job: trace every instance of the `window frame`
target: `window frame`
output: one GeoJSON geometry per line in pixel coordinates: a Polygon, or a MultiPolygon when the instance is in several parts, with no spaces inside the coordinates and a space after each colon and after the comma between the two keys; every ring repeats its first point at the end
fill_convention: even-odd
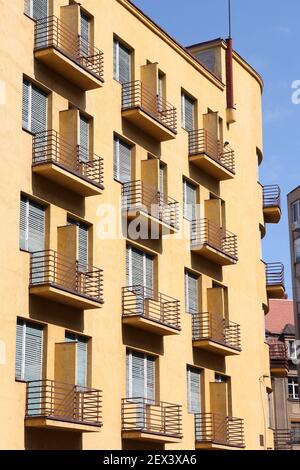
{"type": "Polygon", "coordinates": [[[35,134],[32,128],[32,108],[33,110],[32,104],[33,88],[44,94],[46,98],[46,114],[45,129],[48,130],[49,118],[49,98],[51,93],[35,83],[29,78],[23,75],[22,84],[22,130],[29,133],[34,136],[35,134]],[[24,85],[26,82],[29,86],[28,99],[28,127],[24,126],[23,116],[24,106],[23,99],[24,101],[24,85]]]}
{"type": "MultiPolygon", "coordinates": [[[[15,347],[15,381],[18,382],[28,383],[29,381],[25,379],[25,375],[26,353],[26,333],[27,325],[32,325],[39,326],[42,332],[41,337],[41,378],[43,377],[44,369],[44,353],[45,337],[46,325],[37,322],[33,322],[29,320],[23,318],[17,317],[17,321],[16,326],[18,325],[18,322],[22,323],[22,349],[21,372],[21,378],[17,378],[16,374],[17,356],[15,347]]],[[[17,332],[16,334],[16,347],[17,345],[17,332]]]]}
{"type": "Polygon", "coordinates": [[[156,377],[157,365],[157,356],[141,351],[136,350],[128,348],[126,351],[126,360],[128,357],[128,368],[126,367],[126,399],[143,398],[146,400],[151,400],[156,401],[157,395],[157,381],[156,377]],[[143,397],[132,397],[133,389],[133,382],[132,365],[133,363],[132,358],[134,354],[144,355],[143,362],[143,383],[144,387],[143,393],[143,397]],[[153,361],[154,365],[154,373],[153,394],[154,398],[148,398],[148,360],[149,358],[153,361]]]}
{"type": "Polygon", "coordinates": [[[32,198],[31,197],[21,193],[20,197],[19,216],[20,217],[19,222],[19,250],[28,253],[32,253],[29,249],[29,213],[30,203],[33,203],[40,206],[42,209],[43,207],[44,215],[44,249],[46,245],[46,240],[47,218],[47,206],[39,201],[36,200],[32,198]],[[21,229],[21,204],[22,198],[25,202],[26,206],[25,218],[26,222],[25,235],[25,248],[21,247],[21,239],[20,235],[21,229]]]}
{"type": "Polygon", "coordinates": [[[133,156],[134,144],[131,143],[116,134],[114,134],[113,141],[114,139],[113,154],[113,180],[120,184],[125,184],[128,182],[122,182],[120,178],[120,142],[123,142],[130,150],[130,179],[128,183],[132,181],[133,165],[133,156]],[[116,168],[117,169],[117,173],[116,175],[114,169],[116,168]]]}
{"type": "Polygon", "coordinates": [[[298,400],[299,398],[299,391],[298,378],[296,377],[288,377],[287,383],[288,399],[291,400],[298,400]],[[291,394],[290,392],[290,387],[292,390],[291,394]],[[295,391],[298,390],[298,393],[295,391]],[[293,383],[290,383],[291,382],[293,383]]]}
{"type": "Polygon", "coordinates": [[[181,93],[181,127],[187,132],[193,132],[196,128],[196,109],[197,101],[194,97],[184,90],[182,88],[181,93]],[[193,128],[191,129],[187,129],[186,126],[186,100],[187,100],[192,104],[193,108],[193,128]]]}
{"type": "Polygon", "coordinates": [[[133,49],[123,41],[117,37],[115,36],[114,35],[113,42],[113,62],[113,76],[114,80],[121,84],[125,83],[127,82],[121,82],[120,79],[120,45],[127,51],[130,58],[129,63],[129,79],[128,83],[132,82],[134,80],[133,75],[133,49]]]}
{"type": "Polygon", "coordinates": [[[201,395],[202,387],[202,378],[203,370],[199,368],[192,366],[188,365],[186,370],[187,374],[187,405],[188,413],[191,414],[196,414],[201,413],[202,409],[202,393],[201,395]],[[191,388],[190,373],[191,371],[195,373],[199,374],[199,411],[192,411],[191,406],[191,388]]]}

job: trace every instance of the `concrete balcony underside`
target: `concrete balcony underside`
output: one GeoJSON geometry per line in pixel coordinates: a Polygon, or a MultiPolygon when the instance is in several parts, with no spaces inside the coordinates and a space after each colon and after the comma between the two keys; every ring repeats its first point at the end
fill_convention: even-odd
{"type": "Polygon", "coordinates": [[[25,428],[35,428],[42,429],[57,430],[69,432],[84,433],[89,433],[100,432],[102,426],[98,426],[90,424],[84,424],[79,421],[78,422],[66,421],[58,417],[54,418],[50,417],[26,417],[25,420],[25,428]]]}
{"type": "Polygon", "coordinates": [[[177,233],[179,231],[174,226],[170,225],[161,219],[150,214],[138,207],[134,208],[131,208],[127,210],[123,210],[123,215],[128,218],[126,219],[130,222],[138,218],[141,228],[141,234],[144,228],[150,235],[152,231],[152,235],[159,234],[160,236],[177,233]]]}
{"type": "Polygon", "coordinates": [[[245,446],[238,446],[227,444],[221,442],[217,442],[210,441],[206,442],[196,442],[195,447],[196,450],[226,450],[224,451],[229,450],[227,451],[234,450],[243,450],[245,446]]]}
{"type": "Polygon", "coordinates": [[[237,259],[228,255],[224,252],[215,248],[208,244],[204,244],[198,243],[200,244],[193,244],[191,248],[191,251],[206,258],[211,261],[216,263],[222,266],[231,265],[233,265],[237,263],[237,259]]]}
{"type": "Polygon", "coordinates": [[[51,300],[55,302],[80,309],[85,309],[83,310],[91,309],[100,308],[103,302],[101,301],[97,301],[81,294],[75,292],[54,284],[44,284],[40,285],[35,285],[29,287],[29,294],[51,300]]]}
{"type": "Polygon", "coordinates": [[[226,356],[230,356],[239,355],[241,351],[242,350],[238,349],[232,347],[227,344],[220,342],[216,340],[204,338],[205,339],[201,339],[193,340],[193,347],[197,349],[205,350],[225,357],[226,356]]]}
{"type": "Polygon", "coordinates": [[[264,207],[263,210],[264,217],[265,223],[271,223],[275,224],[279,223],[279,222],[281,218],[281,210],[279,206],[274,206],[270,207],[264,207]]]}
{"type": "Polygon", "coordinates": [[[283,366],[270,365],[270,371],[272,376],[280,378],[284,378],[288,376],[289,370],[287,367],[283,366]]]}
{"type": "Polygon", "coordinates": [[[180,334],[180,330],[168,326],[168,325],[150,318],[146,316],[136,314],[138,315],[131,315],[125,316],[123,314],[122,320],[122,324],[130,326],[137,328],[156,334],[160,336],[165,336],[176,335],[180,334]]]}
{"type": "Polygon", "coordinates": [[[84,91],[87,91],[97,89],[101,87],[103,82],[92,73],[88,71],[69,58],[60,50],[52,46],[37,50],[33,53],[35,58],[53,70],[84,91]]]}
{"type": "Polygon", "coordinates": [[[133,108],[122,110],[122,117],[127,120],[146,133],[158,141],[166,141],[170,140],[175,139],[176,133],[174,132],[166,126],[162,124],[158,120],[154,118],[141,107],[137,107],[139,106],[133,108]]]}
{"type": "Polygon", "coordinates": [[[267,285],[267,292],[268,298],[275,299],[284,299],[285,297],[285,286],[281,284],[275,284],[273,285],[267,285]]]}
{"type": "Polygon", "coordinates": [[[84,197],[92,196],[101,194],[104,186],[95,184],[90,181],[82,176],[78,175],[70,170],[65,168],[57,163],[51,162],[47,162],[33,165],[32,170],[33,172],[54,182],[84,197]]]}
{"type": "Polygon", "coordinates": [[[153,442],[160,443],[177,443],[181,442],[181,438],[179,437],[175,437],[148,431],[143,431],[133,430],[131,431],[122,431],[122,438],[125,439],[153,442]]]}
{"type": "Polygon", "coordinates": [[[235,175],[224,166],[215,159],[211,157],[208,153],[204,152],[199,152],[199,154],[189,156],[189,162],[198,167],[198,168],[214,178],[219,181],[233,179],[235,175]]]}

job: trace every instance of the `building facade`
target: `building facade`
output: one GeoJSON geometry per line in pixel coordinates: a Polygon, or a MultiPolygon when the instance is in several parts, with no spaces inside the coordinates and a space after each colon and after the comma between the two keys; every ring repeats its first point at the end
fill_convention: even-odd
{"type": "Polygon", "coordinates": [[[233,50],[231,40],[220,39],[183,48],[128,0],[83,0],[79,3],[65,0],[1,0],[1,112],[0,207],[3,223],[1,256],[0,401],[1,414],[0,447],[4,449],[273,449],[273,432],[266,419],[271,388],[268,346],[265,341],[263,316],[268,311],[268,298],[284,297],[283,271],[280,264],[265,265],[261,258],[261,240],[268,224],[280,221],[280,193],[279,188],[260,185],[258,172],[263,159],[261,99],[263,84],[259,74],[233,50]]]}

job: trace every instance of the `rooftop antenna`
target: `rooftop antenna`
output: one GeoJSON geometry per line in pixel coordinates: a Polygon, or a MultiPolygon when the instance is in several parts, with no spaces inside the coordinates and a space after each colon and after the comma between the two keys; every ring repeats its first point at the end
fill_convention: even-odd
{"type": "Polygon", "coordinates": [[[228,0],[228,17],[229,33],[229,38],[232,38],[232,26],[231,9],[231,0],[228,0]]]}

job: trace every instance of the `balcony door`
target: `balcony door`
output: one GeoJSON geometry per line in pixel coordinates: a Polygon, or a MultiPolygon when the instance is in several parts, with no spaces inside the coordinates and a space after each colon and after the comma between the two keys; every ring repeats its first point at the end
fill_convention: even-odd
{"type": "Polygon", "coordinates": [[[68,218],[67,222],[69,226],[70,225],[74,225],[78,227],[77,238],[77,253],[78,269],[80,273],[84,273],[88,271],[88,267],[89,263],[88,259],[89,245],[88,237],[89,233],[89,226],[71,218],[68,218]]]}
{"type": "MultiPolygon", "coordinates": [[[[79,116],[79,130],[78,134],[79,156],[79,162],[81,163],[85,163],[89,162],[90,158],[90,120],[86,117],[81,114],[79,116]]],[[[84,174],[84,170],[82,173],[84,174]]]]}
{"type": "Polygon", "coordinates": [[[87,58],[91,55],[90,52],[90,44],[91,26],[91,22],[89,17],[81,11],[80,14],[80,58],[87,58]]]}
{"type": "Polygon", "coordinates": [[[77,342],[76,363],[76,385],[80,387],[87,387],[87,356],[88,340],[86,337],[72,333],[66,331],[65,336],[65,342],[77,342]]]}
{"type": "Polygon", "coordinates": [[[154,295],[153,290],[153,257],[144,252],[130,246],[128,245],[126,255],[126,277],[127,287],[136,295],[136,310],[137,314],[142,315],[145,313],[145,299],[153,299],[154,295]]]}

